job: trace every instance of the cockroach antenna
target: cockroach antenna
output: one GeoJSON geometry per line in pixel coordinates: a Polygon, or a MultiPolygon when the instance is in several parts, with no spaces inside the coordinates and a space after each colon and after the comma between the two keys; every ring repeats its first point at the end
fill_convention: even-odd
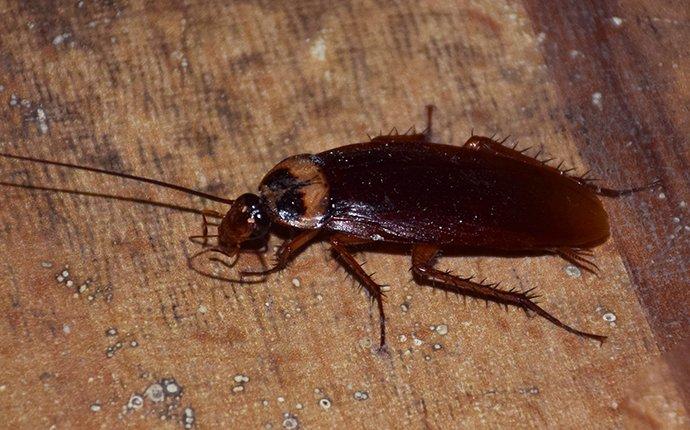
{"type": "Polygon", "coordinates": [[[54,161],[26,156],[22,156],[10,153],[0,152],[0,157],[17,160],[62,167],[98,173],[137,181],[152,184],[157,186],[171,189],[200,197],[210,200],[227,204],[233,204],[234,200],[227,199],[200,191],[174,184],[154,179],[93,167],[54,161]]]}

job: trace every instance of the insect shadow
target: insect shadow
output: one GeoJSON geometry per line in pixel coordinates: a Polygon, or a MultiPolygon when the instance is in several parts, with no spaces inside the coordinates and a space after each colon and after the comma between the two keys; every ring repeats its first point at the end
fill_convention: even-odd
{"type": "Polygon", "coordinates": [[[599,197],[621,197],[661,184],[658,180],[644,186],[618,190],[598,186],[588,175],[572,176],[570,171],[530,156],[491,137],[472,135],[462,146],[454,146],[432,142],[432,106],[427,106],[427,128],[420,132],[412,128],[400,135],[395,128],[390,133],[369,137],[369,141],[339,147],[316,154],[299,154],[281,161],[266,174],[258,186],[258,193],[245,193],[233,200],[167,182],[115,171],[1,152],[4,158],[99,173],[142,182],[196,196],[229,206],[225,213],[207,209],[202,210],[146,199],[118,196],[92,192],[4,182],[0,185],[54,192],[64,192],[157,206],[202,215],[201,233],[189,239],[202,248],[188,257],[189,268],[204,276],[227,282],[256,283],[285,268],[294,256],[315,240],[327,240],[336,259],[358,279],[378,308],[380,319],[380,347],[384,350],[386,343],[384,292],[351,253],[355,248],[382,244],[411,255],[411,270],[416,280],[457,295],[477,297],[538,315],[570,333],[603,342],[604,336],[578,330],[560,321],[537,304],[533,290],[521,291],[471,277],[462,277],[435,267],[441,252],[462,255],[484,254],[501,256],[554,254],[587,271],[598,272],[591,250],[609,238],[609,219],[599,197]],[[270,268],[264,257],[269,233],[281,231],[290,235],[278,248],[270,268]],[[234,269],[242,254],[254,254],[261,263],[261,270],[234,269]],[[197,265],[202,256],[215,266],[215,271],[205,270],[197,265]],[[223,271],[237,271],[237,277],[226,276],[223,271]]]}

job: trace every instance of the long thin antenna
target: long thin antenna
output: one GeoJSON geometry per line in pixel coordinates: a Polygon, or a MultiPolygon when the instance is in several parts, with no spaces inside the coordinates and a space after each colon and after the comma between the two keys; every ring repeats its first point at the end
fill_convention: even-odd
{"type": "Polygon", "coordinates": [[[227,199],[192,189],[158,180],[103,169],[48,160],[0,152],[0,157],[43,164],[65,167],[109,175],[144,182],[201,197],[211,200],[228,204],[232,204],[233,200],[227,199]]]}
{"type": "Polygon", "coordinates": [[[213,217],[214,215],[208,213],[202,210],[163,202],[154,201],[146,199],[100,193],[78,190],[40,186],[36,185],[5,182],[0,181],[0,186],[4,186],[32,190],[53,192],[62,193],[117,200],[152,206],[161,207],[188,213],[192,213],[200,215],[204,215],[213,217]]]}

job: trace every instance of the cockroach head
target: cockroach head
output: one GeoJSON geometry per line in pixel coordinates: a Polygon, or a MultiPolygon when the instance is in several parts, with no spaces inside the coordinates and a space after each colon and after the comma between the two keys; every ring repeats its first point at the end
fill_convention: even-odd
{"type": "Polygon", "coordinates": [[[256,194],[247,193],[238,197],[234,202],[222,220],[218,230],[219,234],[219,245],[228,248],[237,248],[241,243],[262,238],[267,234],[271,225],[270,219],[260,198],[256,194]]]}

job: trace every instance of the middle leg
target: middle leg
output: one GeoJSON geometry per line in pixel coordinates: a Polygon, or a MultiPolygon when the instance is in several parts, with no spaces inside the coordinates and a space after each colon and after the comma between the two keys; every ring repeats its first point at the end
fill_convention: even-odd
{"type": "Polygon", "coordinates": [[[380,350],[384,351],[386,347],[385,330],[385,317],[383,305],[383,300],[384,294],[380,286],[364,270],[351,253],[347,249],[347,245],[352,245],[362,243],[360,240],[343,235],[332,235],[330,241],[332,248],[341,258],[344,265],[352,271],[360,280],[372,299],[377,301],[380,318],[380,350]]]}

